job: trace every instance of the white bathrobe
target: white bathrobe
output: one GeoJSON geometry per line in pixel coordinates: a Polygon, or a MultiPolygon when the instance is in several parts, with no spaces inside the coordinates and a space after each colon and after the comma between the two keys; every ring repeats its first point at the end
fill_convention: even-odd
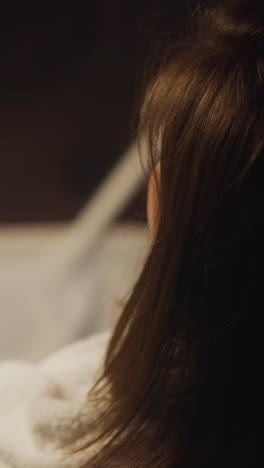
{"type": "Polygon", "coordinates": [[[65,454],[62,450],[57,448],[61,443],[74,440],[76,435],[83,433],[92,410],[87,403],[86,395],[89,389],[99,374],[104,354],[110,335],[110,330],[77,342],[54,354],[38,364],[14,361],[7,361],[0,363],[0,468],[79,468],[88,459],[85,453],[71,455],[65,454]]]}

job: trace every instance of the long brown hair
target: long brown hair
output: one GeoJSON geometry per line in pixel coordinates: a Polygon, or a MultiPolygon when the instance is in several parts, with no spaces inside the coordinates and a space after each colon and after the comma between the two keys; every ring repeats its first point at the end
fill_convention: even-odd
{"type": "MultiPolygon", "coordinates": [[[[256,414],[260,393],[259,369],[263,369],[259,332],[264,303],[261,273],[263,264],[264,142],[264,2],[260,0],[227,0],[210,3],[206,8],[196,7],[190,19],[188,32],[182,40],[170,38],[157,47],[149,68],[150,72],[139,119],[139,142],[143,134],[153,168],[160,160],[159,219],[156,237],[141,274],[112,334],[105,358],[103,373],[89,394],[89,402],[98,410],[94,423],[98,434],[99,450],[87,463],[87,467],[164,468],[181,466],[198,467],[233,467],[245,463],[252,467],[256,461],[256,414]]],[[[81,445],[83,449],[94,445],[84,439],[81,445]]]]}

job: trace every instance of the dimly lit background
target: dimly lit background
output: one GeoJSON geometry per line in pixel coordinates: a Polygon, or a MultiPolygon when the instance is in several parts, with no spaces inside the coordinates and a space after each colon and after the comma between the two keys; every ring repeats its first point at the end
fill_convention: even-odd
{"type": "Polygon", "coordinates": [[[1,8],[0,43],[1,62],[0,71],[0,222],[19,222],[65,220],[73,217],[126,148],[130,139],[130,115],[137,79],[140,74],[147,47],[146,37],[137,25],[137,18],[140,14],[142,2],[106,1],[99,0],[91,2],[21,2],[1,8]]]}
{"type": "MultiPolygon", "coordinates": [[[[144,0],[111,0],[77,1],[59,2],[7,2],[0,9],[0,223],[61,221],[72,219],[127,147],[132,137],[130,120],[136,92],[150,44],[150,35],[147,28],[142,27],[142,18],[153,19],[162,2],[144,0]]],[[[129,208],[132,215],[144,217],[143,198],[142,194],[136,204],[137,210],[129,208]]],[[[174,1],[174,7],[179,15],[186,2],[174,1]]]]}
{"type": "Polygon", "coordinates": [[[69,0],[48,2],[43,0],[16,2],[10,0],[0,7],[0,359],[11,358],[38,360],[73,341],[110,328],[122,309],[120,305],[129,294],[141,270],[150,245],[151,237],[146,224],[146,179],[138,158],[131,119],[137,104],[137,97],[147,56],[154,42],[181,35],[184,13],[196,0],[69,0]]]}

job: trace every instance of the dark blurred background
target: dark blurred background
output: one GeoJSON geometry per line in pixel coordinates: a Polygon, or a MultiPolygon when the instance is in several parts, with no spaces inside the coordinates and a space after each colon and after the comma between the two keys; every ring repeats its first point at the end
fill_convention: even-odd
{"type": "Polygon", "coordinates": [[[182,11],[190,5],[188,1],[160,2],[137,0],[112,0],[80,1],[76,0],[69,2],[6,2],[0,9],[0,223],[60,221],[70,219],[75,215],[127,147],[132,137],[130,122],[131,110],[135,101],[135,96],[153,36],[148,27],[148,20],[157,18],[157,12],[163,11],[164,24],[171,19],[171,11],[175,12],[180,24],[182,11]]]}

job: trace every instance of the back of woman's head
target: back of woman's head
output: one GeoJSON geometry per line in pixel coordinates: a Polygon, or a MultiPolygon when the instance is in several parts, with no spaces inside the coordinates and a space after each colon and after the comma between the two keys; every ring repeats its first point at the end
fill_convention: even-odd
{"type": "Polygon", "coordinates": [[[261,272],[263,263],[264,143],[264,0],[228,0],[208,3],[207,9],[197,6],[193,13],[186,35],[182,40],[175,39],[172,30],[164,43],[155,45],[157,54],[150,64],[148,82],[140,115],[139,138],[143,135],[153,168],[160,161],[159,210],[155,240],[141,275],[116,326],[106,354],[104,375],[91,394],[100,414],[97,424],[103,434],[102,441],[109,441],[94,460],[94,467],[118,466],[116,461],[122,452],[123,462],[120,466],[162,468],[182,466],[219,467],[248,465],[253,467],[256,462],[256,412],[260,404],[262,353],[260,342],[261,321],[264,303],[261,272]]]}

